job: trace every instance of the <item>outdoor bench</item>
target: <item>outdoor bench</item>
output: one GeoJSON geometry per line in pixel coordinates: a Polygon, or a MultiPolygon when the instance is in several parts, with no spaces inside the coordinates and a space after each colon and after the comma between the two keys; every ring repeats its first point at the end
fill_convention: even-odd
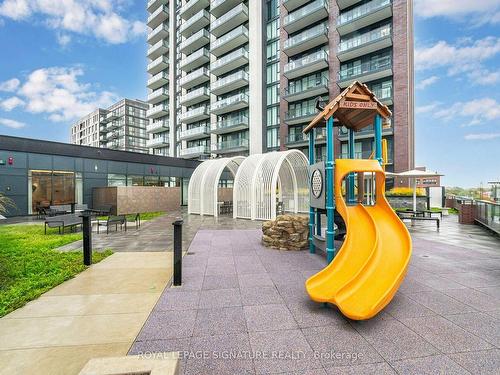
{"type": "Polygon", "coordinates": [[[45,220],[45,235],[47,232],[47,227],[52,228],[58,228],[60,235],[61,233],[61,227],[63,234],[66,227],[74,228],[78,225],[82,225],[82,221],[81,217],[77,214],[66,214],[64,215],[60,215],[52,217],[47,217],[45,220]]]}
{"type": "Polygon", "coordinates": [[[401,220],[412,220],[412,223],[414,220],[421,221],[435,221],[437,226],[438,231],[440,228],[440,218],[434,217],[426,217],[411,215],[406,214],[408,213],[402,212],[398,212],[398,216],[399,216],[401,220]]]}
{"type": "Polygon", "coordinates": [[[106,233],[109,234],[109,229],[110,225],[115,225],[115,231],[117,231],[118,224],[123,231],[123,227],[125,227],[125,231],[127,231],[127,220],[125,215],[109,215],[105,221],[101,221],[98,217],[97,222],[97,233],[99,233],[99,230],[100,226],[106,225],[106,229],[107,229],[106,233]]]}

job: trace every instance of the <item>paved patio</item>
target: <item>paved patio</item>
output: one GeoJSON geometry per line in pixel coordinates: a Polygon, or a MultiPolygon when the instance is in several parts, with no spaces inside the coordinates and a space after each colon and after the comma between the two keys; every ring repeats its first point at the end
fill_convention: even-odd
{"type": "Polygon", "coordinates": [[[128,354],[171,351],[182,351],[182,373],[187,374],[249,374],[281,373],[312,374],[483,374],[497,374],[500,366],[500,242],[495,238],[486,239],[487,233],[473,226],[460,226],[451,218],[444,221],[459,234],[446,235],[446,225],[440,233],[432,234],[432,228],[412,227],[414,250],[408,276],[391,304],[373,320],[359,322],[347,320],[333,307],[325,307],[310,301],[304,289],[305,279],[325,266],[323,257],[305,252],[282,252],[265,248],[260,245],[260,230],[221,230],[199,229],[191,243],[183,265],[183,287],[165,289],[128,354]],[[452,245],[453,240],[459,242],[463,247],[452,245]]]}

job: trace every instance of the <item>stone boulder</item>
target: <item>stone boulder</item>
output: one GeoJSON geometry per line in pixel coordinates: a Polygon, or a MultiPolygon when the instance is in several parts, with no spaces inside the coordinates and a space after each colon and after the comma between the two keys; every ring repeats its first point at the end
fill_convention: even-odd
{"type": "Polygon", "coordinates": [[[308,217],[296,215],[280,215],[274,220],[264,222],[262,226],[263,235],[262,240],[263,245],[272,248],[282,250],[302,250],[308,248],[309,224],[308,217]]]}

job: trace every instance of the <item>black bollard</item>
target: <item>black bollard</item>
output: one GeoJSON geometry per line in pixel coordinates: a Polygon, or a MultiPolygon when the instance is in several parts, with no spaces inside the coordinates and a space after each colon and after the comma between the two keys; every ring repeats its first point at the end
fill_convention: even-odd
{"type": "Polygon", "coordinates": [[[85,212],[79,217],[82,217],[83,243],[83,259],[84,265],[88,266],[92,264],[92,236],[91,217],[90,213],[85,212]]]}
{"type": "Polygon", "coordinates": [[[182,283],[182,228],[183,220],[179,218],[171,224],[174,226],[173,250],[174,254],[173,255],[174,266],[173,285],[176,286],[180,286],[182,283]]]}

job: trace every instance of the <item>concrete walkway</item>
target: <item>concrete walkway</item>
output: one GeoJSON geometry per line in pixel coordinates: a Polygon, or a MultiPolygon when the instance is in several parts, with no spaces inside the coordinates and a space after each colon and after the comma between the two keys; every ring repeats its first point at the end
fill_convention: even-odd
{"type": "Polygon", "coordinates": [[[88,360],[97,357],[126,355],[130,347],[157,301],[171,276],[172,268],[172,254],[167,252],[151,252],[131,253],[116,253],[46,293],[36,300],[0,319],[0,374],[58,374],[65,375],[78,374],[88,360]]]}
{"type": "Polygon", "coordinates": [[[184,374],[357,374],[497,374],[500,367],[500,249],[497,239],[481,249],[459,247],[442,242],[430,241],[414,236],[414,251],[408,276],[390,305],[376,317],[368,321],[359,322],[347,320],[333,307],[326,307],[310,301],[304,288],[305,279],[325,266],[324,258],[306,252],[282,252],[262,247],[260,230],[200,230],[192,241],[188,254],[184,258],[184,283],[182,287],[166,289],[128,354],[149,354],[153,352],[178,351],[182,353],[182,369],[184,374]]]}

